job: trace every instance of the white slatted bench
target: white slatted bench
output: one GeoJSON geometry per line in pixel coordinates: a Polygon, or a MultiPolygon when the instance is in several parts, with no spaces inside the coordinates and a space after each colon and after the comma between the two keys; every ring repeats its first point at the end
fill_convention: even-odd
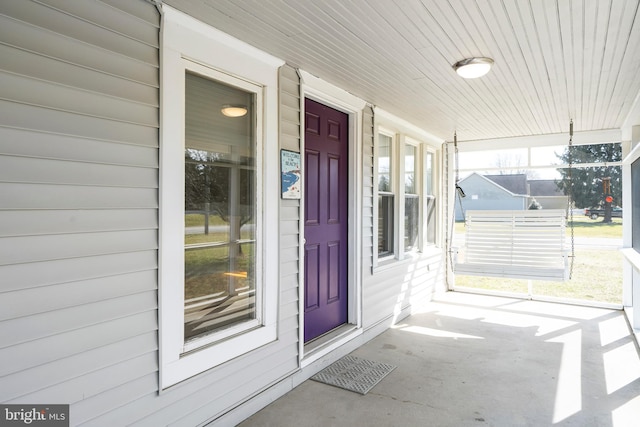
{"type": "Polygon", "coordinates": [[[530,210],[522,211],[502,210],[486,211],[474,210],[466,212],[466,230],[463,250],[459,253],[454,248],[454,273],[464,275],[516,278],[535,280],[562,281],[569,280],[568,260],[569,250],[565,247],[566,213],[563,209],[548,210],[530,210]]]}

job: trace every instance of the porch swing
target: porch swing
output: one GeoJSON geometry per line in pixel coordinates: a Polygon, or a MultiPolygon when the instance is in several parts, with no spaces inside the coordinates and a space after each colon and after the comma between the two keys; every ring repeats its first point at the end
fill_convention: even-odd
{"type": "Polygon", "coordinates": [[[470,210],[465,213],[463,208],[462,199],[465,195],[459,185],[457,137],[454,132],[455,178],[455,187],[460,206],[465,219],[466,234],[462,253],[464,259],[460,260],[457,248],[452,248],[453,257],[452,264],[454,273],[464,275],[551,281],[568,281],[571,277],[573,268],[574,250],[572,200],[572,165],[571,152],[573,132],[573,121],[570,126],[568,179],[570,184],[566,210],[561,209],[521,210],[470,210]],[[571,229],[571,245],[569,249],[566,244],[566,223],[568,217],[571,229]]]}

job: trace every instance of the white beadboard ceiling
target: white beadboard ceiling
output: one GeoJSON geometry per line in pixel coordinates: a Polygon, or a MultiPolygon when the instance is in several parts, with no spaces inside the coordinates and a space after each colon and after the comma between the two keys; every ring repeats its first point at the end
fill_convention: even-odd
{"type": "Polygon", "coordinates": [[[422,128],[443,140],[451,140],[456,129],[459,140],[478,140],[511,137],[567,133],[572,118],[575,132],[619,129],[627,118],[640,91],[640,0],[163,0],[166,4],[191,15],[231,35],[350,92],[367,101],[422,128]],[[490,73],[482,78],[465,80],[457,76],[451,65],[462,59],[476,56],[492,57],[496,63],[490,73]]]}

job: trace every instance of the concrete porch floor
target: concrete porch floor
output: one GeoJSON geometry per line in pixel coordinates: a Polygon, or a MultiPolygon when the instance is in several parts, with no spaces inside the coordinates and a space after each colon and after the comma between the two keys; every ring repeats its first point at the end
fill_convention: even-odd
{"type": "Polygon", "coordinates": [[[351,353],[356,356],[395,365],[395,369],[365,396],[309,380],[240,424],[244,427],[261,426],[475,426],[640,426],[640,360],[637,346],[622,311],[449,292],[438,297],[421,312],[411,316],[351,353]]]}

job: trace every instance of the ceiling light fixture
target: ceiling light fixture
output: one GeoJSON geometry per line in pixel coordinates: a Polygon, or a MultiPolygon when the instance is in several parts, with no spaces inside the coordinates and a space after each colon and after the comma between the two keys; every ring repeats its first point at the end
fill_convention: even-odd
{"type": "Polygon", "coordinates": [[[222,109],[221,110],[222,114],[228,117],[241,117],[247,114],[247,109],[245,106],[241,105],[223,105],[222,109]]]}
{"type": "Polygon", "coordinates": [[[488,73],[494,62],[491,58],[483,57],[475,57],[461,60],[454,64],[453,67],[457,74],[462,77],[467,79],[478,78],[488,73]]]}

